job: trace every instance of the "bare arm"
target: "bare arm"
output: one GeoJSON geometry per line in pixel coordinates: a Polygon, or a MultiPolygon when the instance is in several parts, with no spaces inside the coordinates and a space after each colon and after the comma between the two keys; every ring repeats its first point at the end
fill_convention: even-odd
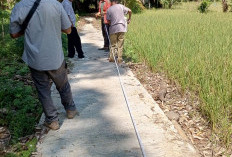
{"type": "Polygon", "coordinates": [[[95,14],[95,16],[96,18],[101,17],[101,13],[99,12],[95,14]]]}
{"type": "Polygon", "coordinates": [[[23,36],[25,34],[21,31],[19,32],[14,34],[10,34],[11,38],[15,39],[16,38],[23,36]]]}
{"type": "Polygon", "coordinates": [[[132,12],[131,10],[128,11],[129,17],[127,23],[128,21],[128,25],[129,24],[131,20],[132,12]]]}
{"type": "Polygon", "coordinates": [[[67,28],[69,29],[62,30],[63,33],[70,34],[71,32],[71,27],[67,28]]]}

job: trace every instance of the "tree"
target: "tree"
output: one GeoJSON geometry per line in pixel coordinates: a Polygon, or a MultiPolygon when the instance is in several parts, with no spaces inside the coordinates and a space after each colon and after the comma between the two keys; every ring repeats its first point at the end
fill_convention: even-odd
{"type": "Polygon", "coordinates": [[[98,0],[78,0],[73,2],[74,9],[75,11],[80,13],[80,12],[84,13],[83,12],[85,13],[96,12],[98,8],[98,0]]]}
{"type": "Polygon", "coordinates": [[[133,13],[141,13],[143,10],[144,9],[143,2],[140,1],[142,0],[122,0],[123,4],[131,9],[133,13]]]}

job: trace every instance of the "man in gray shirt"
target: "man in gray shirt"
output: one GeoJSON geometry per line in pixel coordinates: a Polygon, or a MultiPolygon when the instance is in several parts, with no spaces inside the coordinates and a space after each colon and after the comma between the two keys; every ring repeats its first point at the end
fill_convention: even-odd
{"type": "Polygon", "coordinates": [[[52,101],[50,88],[51,86],[50,79],[55,83],[56,87],[60,94],[62,103],[66,111],[68,118],[74,118],[75,115],[78,114],[72,97],[71,88],[69,82],[68,82],[66,65],[62,48],[61,31],[69,35],[71,31],[71,23],[65,11],[62,6],[58,1],[54,0],[42,0],[31,18],[27,27],[25,33],[21,33],[21,26],[28,14],[30,10],[34,4],[35,0],[22,0],[16,4],[12,11],[10,21],[10,34],[12,38],[17,38],[24,35],[24,51],[22,59],[29,66],[31,73],[32,78],[35,84],[38,94],[39,99],[43,106],[43,108],[46,118],[44,124],[48,127],[54,130],[59,129],[58,116],[57,110],[52,101]]]}
{"type": "Polygon", "coordinates": [[[111,0],[111,5],[112,5],[107,11],[107,20],[109,21],[110,25],[109,31],[110,37],[111,46],[109,62],[114,62],[114,60],[113,53],[117,52],[118,59],[118,63],[121,63],[122,61],[122,55],[123,51],[124,39],[125,32],[127,32],[127,22],[128,24],[130,23],[132,11],[128,8],[123,5],[119,4],[119,0],[111,0]],[[128,14],[129,12],[129,17],[127,21],[126,20],[124,16],[124,15],[128,14]]]}

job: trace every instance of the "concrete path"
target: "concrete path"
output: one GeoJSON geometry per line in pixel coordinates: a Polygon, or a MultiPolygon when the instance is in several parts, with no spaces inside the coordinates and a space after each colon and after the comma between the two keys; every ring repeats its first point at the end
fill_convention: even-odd
{"type": "MultiPolygon", "coordinates": [[[[81,115],[69,121],[65,116],[65,112],[60,102],[59,94],[53,88],[53,97],[59,111],[59,115],[61,127],[58,131],[50,131],[43,140],[43,142],[38,144],[37,149],[40,156],[45,157],[141,157],[142,155],[121,89],[115,65],[107,60],[108,53],[96,50],[103,45],[102,33],[98,31],[90,24],[86,24],[81,34],[83,48],[90,60],[82,60],[74,59],[70,60],[74,66],[72,72],[69,76],[75,103],[81,115]]],[[[181,139],[173,125],[166,117],[163,112],[126,66],[121,66],[120,69],[125,87],[135,120],[143,143],[147,157],[191,157],[198,156],[193,146],[181,139]]]]}

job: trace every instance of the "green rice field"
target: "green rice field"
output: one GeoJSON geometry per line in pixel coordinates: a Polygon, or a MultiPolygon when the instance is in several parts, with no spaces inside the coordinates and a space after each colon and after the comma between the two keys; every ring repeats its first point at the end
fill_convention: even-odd
{"type": "Polygon", "coordinates": [[[144,61],[156,71],[164,72],[172,79],[177,81],[184,89],[188,89],[194,93],[197,93],[201,101],[200,108],[203,115],[207,117],[214,131],[220,138],[223,142],[229,145],[232,141],[232,12],[225,13],[219,12],[221,6],[219,2],[211,5],[211,9],[207,14],[198,13],[197,8],[198,3],[187,3],[183,5],[179,5],[172,9],[149,10],[141,14],[133,15],[129,30],[126,36],[125,51],[125,55],[135,61],[144,61]]]}

